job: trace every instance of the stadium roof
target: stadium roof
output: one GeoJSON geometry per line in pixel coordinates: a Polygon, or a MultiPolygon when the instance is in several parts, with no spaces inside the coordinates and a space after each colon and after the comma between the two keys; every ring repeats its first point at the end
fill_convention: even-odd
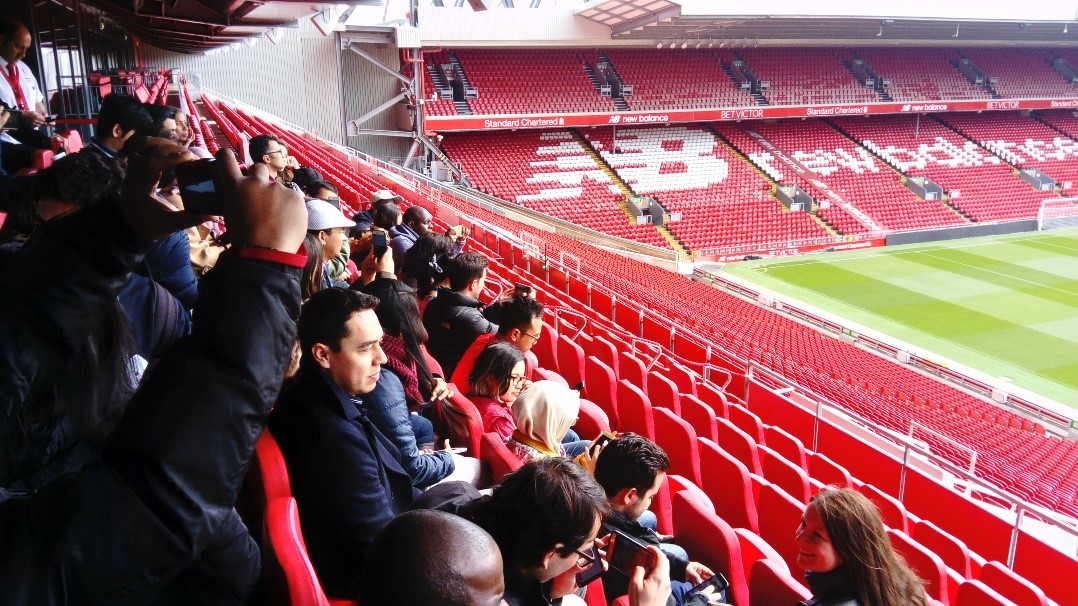
{"type": "Polygon", "coordinates": [[[734,46],[787,44],[958,45],[1043,45],[1047,43],[1078,44],[1078,21],[1074,3],[1037,0],[1006,6],[995,6],[991,3],[962,1],[942,3],[913,0],[902,6],[869,7],[838,2],[808,4],[783,0],[754,1],[748,11],[738,3],[701,2],[689,0],[593,0],[575,9],[575,15],[609,27],[611,39],[617,41],[638,40],[642,43],[727,44],[734,46]]]}
{"type": "Polygon", "coordinates": [[[252,0],[141,0],[134,2],[130,0],[86,0],[86,3],[98,8],[110,18],[145,41],[164,49],[182,52],[198,52],[256,36],[274,27],[292,27],[297,20],[323,11],[340,4],[356,5],[381,3],[381,0],[344,0],[340,2],[329,2],[285,0],[256,1],[252,0]]]}

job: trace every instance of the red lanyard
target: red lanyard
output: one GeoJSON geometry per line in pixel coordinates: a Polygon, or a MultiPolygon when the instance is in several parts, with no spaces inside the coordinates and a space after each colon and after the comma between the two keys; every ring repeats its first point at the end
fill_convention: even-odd
{"type": "Polygon", "coordinates": [[[16,97],[17,109],[24,111],[29,111],[30,109],[21,85],[21,80],[19,76],[17,65],[13,62],[8,64],[7,68],[4,72],[5,77],[8,81],[16,97]]]}

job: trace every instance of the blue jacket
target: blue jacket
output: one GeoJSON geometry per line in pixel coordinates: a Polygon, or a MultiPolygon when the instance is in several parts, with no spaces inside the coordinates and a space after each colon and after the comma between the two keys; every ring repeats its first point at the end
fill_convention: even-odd
{"type": "Polygon", "coordinates": [[[178,231],[162,239],[152,246],[147,252],[143,263],[136,267],[136,272],[150,278],[163,286],[182,304],[183,308],[189,310],[194,307],[198,293],[198,282],[191,265],[190,239],[185,231],[178,231]]]}
{"type": "Polygon", "coordinates": [[[299,509],[305,541],[313,564],[328,594],[353,599],[358,596],[364,558],[377,533],[411,503],[416,494],[410,477],[402,465],[400,452],[369,419],[365,403],[357,404],[320,369],[312,363],[303,364],[294,382],[284,393],[270,417],[269,428],[282,449],[299,509]]]}
{"type": "Polygon", "coordinates": [[[416,488],[424,489],[450,475],[456,468],[450,452],[440,450],[432,454],[422,454],[418,451],[412,426],[408,417],[409,412],[403,386],[398,376],[387,368],[381,368],[380,378],[375,389],[363,398],[369,417],[382,434],[395,444],[401,455],[401,461],[416,488]]]}

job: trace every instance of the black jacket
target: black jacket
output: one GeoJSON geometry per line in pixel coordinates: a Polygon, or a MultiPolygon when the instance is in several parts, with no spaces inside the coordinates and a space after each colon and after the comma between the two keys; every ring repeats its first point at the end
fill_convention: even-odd
{"type": "Polygon", "coordinates": [[[428,303],[424,312],[423,323],[428,333],[427,350],[439,363],[442,368],[444,376],[451,377],[458,362],[477,337],[483,334],[497,332],[499,326],[484,318],[482,311],[483,304],[478,300],[444,288],[438,288],[437,296],[428,303]]]}
{"type": "Polygon", "coordinates": [[[806,572],[806,579],[813,594],[813,598],[807,602],[802,603],[806,606],[859,606],[848,570],[845,565],[841,565],[833,570],[825,573],[806,572]]]}
{"type": "Polygon", "coordinates": [[[328,594],[352,599],[358,596],[363,560],[376,534],[411,503],[416,494],[410,477],[402,465],[400,451],[371,423],[364,405],[358,405],[314,364],[305,364],[281,398],[270,419],[270,430],[282,449],[300,514],[305,541],[313,564],[328,594]]]}
{"type": "MultiPolygon", "coordinates": [[[[241,249],[223,256],[220,264],[203,282],[192,335],[176,344],[144,379],[99,460],[31,495],[0,495],[0,582],[4,604],[145,604],[159,599],[161,590],[226,540],[233,541],[234,501],[290,357],[299,307],[299,281],[302,259],[269,251],[241,249]]],[[[151,243],[139,241],[110,203],[102,203],[44,227],[22,250],[31,257],[7,271],[0,301],[0,391],[7,422],[29,380],[99,318],[104,300],[115,298],[130,270],[151,243]]]]}

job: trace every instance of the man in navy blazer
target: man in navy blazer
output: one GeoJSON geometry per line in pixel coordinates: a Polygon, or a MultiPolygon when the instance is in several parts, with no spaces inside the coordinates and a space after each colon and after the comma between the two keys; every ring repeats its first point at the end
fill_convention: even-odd
{"type": "Polygon", "coordinates": [[[357,291],[333,288],[316,293],[304,306],[297,326],[303,355],[300,369],[293,384],[286,389],[270,419],[269,428],[283,451],[299,510],[306,546],[327,594],[354,599],[358,597],[361,573],[366,554],[376,534],[409,505],[417,494],[402,464],[399,450],[370,422],[361,396],[373,390],[378,381],[380,368],[387,359],[380,346],[383,331],[373,310],[378,299],[357,291]]]}

